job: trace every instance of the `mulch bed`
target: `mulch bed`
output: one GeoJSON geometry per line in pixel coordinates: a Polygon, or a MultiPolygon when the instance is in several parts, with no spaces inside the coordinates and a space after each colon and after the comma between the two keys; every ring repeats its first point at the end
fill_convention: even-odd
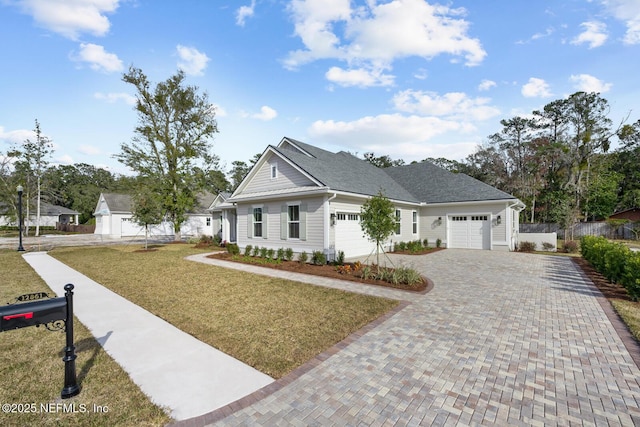
{"type": "MultiPolygon", "coordinates": [[[[383,281],[377,280],[366,280],[350,274],[342,274],[336,270],[336,267],[331,265],[323,265],[303,264],[296,261],[283,261],[279,263],[256,263],[246,262],[236,259],[234,260],[232,255],[226,252],[209,255],[207,257],[262,267],[318,276],[341,280],[346,280],[363,284],[374,285],[403,290],[420,293],[427,293],[433,286],[432,282],[423,276],[423,282],[417,285],[411,286],[399,284],[397,285],[383,281]]],[[[353,264],[345,263],[346,266],[348,264],[353,266],[353,264]]]]}
{"type": "Polygon", "coordinates": [[[579,266],[587,277],[593,282],[607,299],[618,299],[632,301],[624,287],[618,284],[614,284],[608,281],[603,275],[599,273],[582,257],[572,257],[573,262],[579,266]]]}

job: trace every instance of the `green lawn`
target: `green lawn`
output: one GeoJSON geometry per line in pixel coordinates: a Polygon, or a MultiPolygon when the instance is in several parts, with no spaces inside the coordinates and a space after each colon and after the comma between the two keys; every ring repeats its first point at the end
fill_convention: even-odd
{"type": "Polygon", "coordinates": [[[59,248],[51,252],[53,256],[128,299],[199,339],[275,378],[281,377],[343,339],[397,305],[397,301],[362,295],[217,267],[184,260],[185,255],[204,252],[185,244],[168,244],[153,252],[136,252],[139,246],[59,248]]]}
{"type": "MultiPolygon", "coordinates": [[[[62,331],[51,332],[42,327],[31,327],[0,333],[0,404],[16,404],[15,410],[21,409],[16,405],[30,405],[25,409],[35,409],[36,413],[22,413],[0,412],[0,426],[7,426],[107,426],[153,426],[164,425],[170,422],[170,417],[160,408],[151,403],[123,370],[105,353],[86,328],[76,319],[74,326],[77,358],[76,363],[77,378],[82,389],[80,394],[74,398],[62,401],[59,396],[64,383],[63,349],[65,345],[65,335],[62,331]],[[85,408],[86,413],[69,413],[73,403],[77,412],[85,408]],[[94,405],[109,411],[95,414],[94,405]],[[67,404],[67,413],[59,406],[55,403],[67,404]],[[49,413],[44,412],[42,408],[52,408],[49,413]]],[[[27,293],[42,292],[53,293],[15,250],[0,250],[0,304],[12,303],[16,296],[27,293]]]]}

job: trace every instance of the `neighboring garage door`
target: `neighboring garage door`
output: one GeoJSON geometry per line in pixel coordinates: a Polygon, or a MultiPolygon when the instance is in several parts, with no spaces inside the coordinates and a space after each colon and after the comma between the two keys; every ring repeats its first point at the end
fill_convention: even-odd
{"type": "Polygon", "coordinates": [[[491,249],[490,242],[491,235],[489,215],[458,215],[449,217],[450,221],[450,242],[449,247],[454,248],[483,249],[491,249]]]}
{"type": "Polygon", "coordinates": [[[139,225],[131,218],[121,218],[121,236],[144,236],[144,228],[139,225]]]}
{"type": "Polygon", "coordinates": [[[376,245],[368,240],[364,235],[359,222],[360,216],[354,213],[336,213],[335,242],[336,251],[343,251],[346,257],[365,256],[375,252],[376,245]]]}

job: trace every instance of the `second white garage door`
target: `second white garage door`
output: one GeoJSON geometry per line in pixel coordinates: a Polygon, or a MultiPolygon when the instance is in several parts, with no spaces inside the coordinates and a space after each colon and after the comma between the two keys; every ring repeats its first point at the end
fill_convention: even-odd
{"type": "Polygon", "coordinates": [[[336,213],[335,244],[336,251],[343,251],[346,257],[367,256],[375,252],[376,245],[368,240],[364,235],[359,222],[359,214],[353,213],[336,213]]]}
{"type": "Polygon", "coordinates": [[[450,238],[449,247],[454,248],[483,249],[491,249],[491,233],[489,215],[455,215],[449,217],[449,223],[450,227],[449,236],[450,238]]]}

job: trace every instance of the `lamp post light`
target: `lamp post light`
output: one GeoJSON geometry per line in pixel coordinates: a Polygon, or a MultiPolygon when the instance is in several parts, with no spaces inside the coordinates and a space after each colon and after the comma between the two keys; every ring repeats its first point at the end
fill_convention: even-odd
{"type": "Polygon", "coordinates": [[[20,185],[17,186],[18,198],[18,210],[19,232],[19,245],[17,251],[22,252],[26,250],[23,248],[22,239],[23,228],[22,209],[22,203],[23,187],[20,185]]]}

